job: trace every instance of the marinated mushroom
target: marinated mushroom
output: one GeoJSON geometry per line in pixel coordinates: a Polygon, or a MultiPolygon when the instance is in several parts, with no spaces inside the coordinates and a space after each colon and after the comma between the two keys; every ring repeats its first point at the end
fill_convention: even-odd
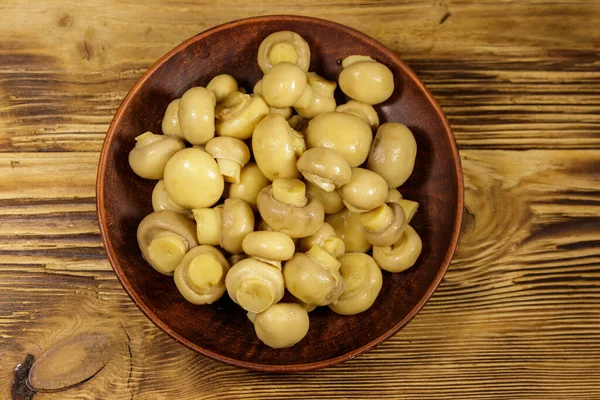
{"type": "Polygon", "coordinates": [[[409,224],[416,213],[418,209],[419,203],[417,202],[406,199],[404,199],[400,192],[396,189],[391,189],[388,191],[388,195],[386,199],[386,204],[391,202],[399,204],[402,208],[405,214],[406,220],[406,224],[409,224]]]}
{"type": "Polygon", "coordinates": [[[219,169],[217,163],[212,156],[203,150],[194,147],[181,150],[171,157],[165,168],[164,174],[164,178],[167,191],[171,199],[181,206],[191,209],[210,207],[216,203],[222,196],[224,189],[224,183],[223,176],[219,173],[219,169]]]}
{"type": "Polygon", "coordinates": [[[230,183],[228,190],[228,194],[229,198],[238,198],[244,200],[251,206],[253,210],[257,211],[256,199],[259,193],[264,187],[268,186],[270,182],[261,171],[255,162],[250,162],[241,169],[240,178],[238,183],[230,183]]]}
{"type": "Polygon", "coordinates": [[[187,217],[191,216],[191,211],[185,208],[180,206],[173,201],[168,195],[164,181],[165,180],[159,180],[155,186],[152,193],[152,201],[153,211],[170,210],[178,212],[183,214],[187,216],[187,217]]]}
{"type": "Polygon", "coordinates": [[[312,148],[302,154],[297,163],[297,168],[307,181],[312,183],[324,190],[330,192],[349,182],[351,177],[351,169],[345,158],[341,156],[333,150],[326,148],[312,148]]]}
{"type": "Polygon", "coordinates": [[[304,92],[307,86],[307,82],[306,73],[296,65],[288,62],[282,62],[275,65],[269,70],[265,74],[262,80],[262,91],[265,102],[270,106],[280,108],[293,106],[296,101],[300,99],[304,92]]]}
{"type": "Polygon", "coordinates": [[[241,169],[249,162],[250,156],[250,152],[247,145],[242,141],[236,138],[222,136],[224,137],[215,137],[208,142],[205,147],[205,151],[215,158],[218,164],[219,171],[224,178],[225,182],[240,183],[240,177],[241,169]]]}
{"type": "Polygon", "coordinates": [[[244,239],[242,245],[243,251],[249,256],[277,267],[277,268],[282,269],[281,262],[289,259],[293,256],[295,249],[295,245],[292,239],[284,233],[271,231],[255,231],[247,235],[244,239]]]}
{"type": "Polygon", "coordinates": [[[371,211],[360,214],[360,219],[365,231],[365,235],[368,242],[375,246],[391,246],[400,238],[406,226],[407,222],[403,209],[396,203],[385,203],[371,211]]]}
{"type": "Polygon", "coordinates": [[[381,269],[394,273],[403,271],[413,266],[416,262],[422,250],[422,240],[412,226],[407,225],[399,240],[391,246],[373,246],[373,257],[381,269]]]}
{"type": "Polygon", "coordinates": [[[267,179],[273,181],[278,178],[295,178],[300,176],[296,166],[297,160],[306,150],[303,136],[291,128],[284,117],[278,114],[270,114],[263,119],[256,127],[252,136],[252,148],[255,160],[258,166],[267,179]]]}
{"type": "Polygon", "coordinates": [[[340,193],[347,208],[355,212],[364,212],[372,210],[384,203],[388,193],[388,187],[384,179],[376,173],[363,168],[353,168],[350,182],[340,188],[340,193]]]}
{"type": "Polygon", "coordinates": [[[262,41],[259,47],[257,61],[263,73],[267,73],[273,66],[282,62],[286,62],[294,64],[305,72],[308,71],[310,63],[310,49],[306,41],[300,35],[295,32],[289,31],[279,31],[271,34],[262,41]]]}
{"type": "Polygon", "coordinates": [[[227,136],[236,138],[241,140],[245,140],[251,137],[255,127],[263,118],[269,114],[269,107],[260,95],[251,95],[242,93],[239,91],[234,91],[218,104],[215,110],[216,122],[216,131],[219,136],[227,136]]]}
{"type": "Polygon", "coordinates": [[[236,80],[231,75],[225,74],[221,74],[216,76],[207,84],[206,89],[207,89],[214,93],[217,102],[220,102],[227,97],[232,93],[238,90],[238,84],[236,80]]]}
{"type": "Polygon", "coordinates": [[[331,225],[340,239],[344,242],[346,252],[368,252],[371,248],[371,244],[367,241],[365,231],[360,220],[360,214],[351,211],[347,209],[344,209],[337,213],[326,216],[325,221],[331,225]]]}
{"type": "Polygon", "coordinates": [[[319,246],[315,244],[307,253],[296,253],[290,260],[285,263],[283,270],[283,274],[287,290],[294,296],[306,304],[318,306],[324,306],[335,302],[341,294],[343,289],[343,281],[339,272],[340,262],[328,252],[319,246]]]}
{"type": "Polygon", "coordinates": [[[372,306],[380,292],[382,287],[382,275],[381,270],[373,258],[367,254],[361,253],[348,253],[339,258],[341,264],[340,271],[344,284],[344,290],[341,295],[335,303],[329,305],[329,308],[335,312],[342,315],[354,315],[365,311],[372,306]]]}
{"type": "Polygon", "coordinates": [[[162,130],[163,134],[168,135],[172,135],[177,136],[183,138],[183,133],[180,126],[178,113],[179,111],[179,106],[181,99],[179,98],[174,100],[167,106],[162,122],[162,130]]]}
{"type": "Polygon", "coordinates": [[[348,96],[353,99],[369,105],[382,103],[390,97],[394,90],[394,77],[390,69],[382,63],[377,62],[369,57],[361,56],[349,56],[343,62],[343,69],[338,78],[338,80],[341,90],[348,96]]]}
{"type": "Polygon", "coordinates": [[[354,115],[362,119],[370,126],[372,130],[376,130],[379,126],[380,123],[378,115],[376,111],[372,105],[366,104],[355,100],[351,100],[346,103],[336,107],[335,111],[342,112],[354,115]]]}
{"type": "MultiPolygon", "coordinates": [[[[269,114],[276,113],[283,115],[285,119],[291,118],[293,111],[291,107],[278,108],[269,106],[269,114]]],[[[261,96],[263,95],[262,88],[262,80],[259,80],[255,85],[253,89],[253,93],[261,96]]]]}
{"type": "Polygon", "coordinates": [[[354,115],[334,111],[321,114],[310,121],[305,131],[307,148],[312,148],[321,147],[333,149],[340,155],[344,157],[351,167],[356,167],[362,164],[367,158],[372,141],[373,136],[370,127],[360,118],[354,115]]]}
{"type": "Polygon", "coordinates": [[[243,241],[248,234],[254,231],[254,226],[255,222],[254,215],[250,206],[244,201],[240,199],[230,198],[225,200],[223,206],[221,219],[222,223],[221,227],[220,246],[228,252],[232,254],[243,253],[242,245],[243,241]]]}
{"type": "Polygon", "coordinates": [[[282,273],[278,268],[253,258],[246,258],[233,265],[227,274],[225,281],[228,294],[233,301],[248,312],[259,313],[276,303],[283,297],[285,289],[284,281],[282,273]]]}
{"type": "Polygon", "coordinates": [[[196,228],[195,224],[183,215],[174,211],[168,210],[161,210],[163,211],[154,212],[146,216],[140,223],[137,230],[137,238],[138,244],[144,258],[154,269],[163,274],[168,276],[172,275],[174,271],[188,251],[198,245],[196,238],[196,228]]]}
{"type": "Polygon", "coordinates": [[[307,194],[318,200],[323,206],[325,214],[333,214],[339,212],[345,208],[342,197],[337,191],[327,192],[315,185],[309,182],[307,185],[307,194]]]}
{"type": "Polygon", "coordinates": [[[388,192],[388,194],[385,202],[388,203],[392,202],[396,203],[400,203],[398,202],[403,199],[403,197],[401,193],[396,189],[389,189],[388,192]]]}
{"type": "Polygon", "coordinates": [[[335,111],[336,103],[334,96],[334,92],[337,86],[335,82],[326,79],[313,72],[307,72],[307,81],[308,85],[300,99],[294,104],[294,107],[300,116],[307,118],[313,118],[323,113],[335,111]]]}
{"type": "Polygon", "coordinates": [[[185,147],[184,143],[178,136],[162,135],[153,134],[150,131],[136,137],[136,145],[130,152],[128,158],[129,164],[132,170],[139,176],[146,179],[162,179],[164,175],[165,166],[173,155],[185,147]]]}
{"type": "Polygon", "coordinates": [[[258,314],[249,316],[254,325],[257,336],[262,342],[272,348],[277,349],[289,347],[294,345],[302,340],[308,332],[309,326],[309,319],[307,310],[299,304],[293,303],[278,303],[271,306],[264,311],[258,314]]]}
{"type": "Polygon", "coordinates": [[[179,106],[178,119],[184,138],[193,145],[199,145],[204,144],[214,137],[215,133],[215,112],[216,98],[213,92],[203,87],[193,87],[185,92],[182,97],[179,106]]]}
{"type": "Polygon", "coordinates": [[[196,222],[196,233],[199,244],[204,245],[218,246],[220,244],[223,206],[218,206],[211,208],[201,208],[192,210],[193,216],[196,222]]]}
{"type": "Polygon", "coordinates": [[[265,222],[276,231],[282,232],[288,235],[292,238],[299,238],[309,236],[318,230],[324,220],[324,211],[323,207],[319,201],[306,194],[306,189],[305,185],[302,181],[295,179],[277,179],[269,186],[264,188],[259,194],[257,200],[258,209],[265,222]]]}
{"type": "Polygon", "coordinates": [[[229,263],[221,252],[214,247],[205,245],[200,245],[188,251],[175,271],[174,278],[176,286],[185,299],[194,304],[200,305],[211,304],[221,298],[226,289],[225,284],[225,278],[230,267],[229,263]]]}
{"type": "Polygon", "coordinates": [[[390,188],[395,188],[401,186],[410,176],[414,168],[417,149],[415,138],[409,128],[399,123],[389,122],[380,126],[374,139],[369,155],[367,163],[367,168],[381,175],[386,181],[390,188]]]}
{"type": "Polygon", "coordinates": [[[299,251],[306,252],[314,245],[318,245],[331,254],[337,259],[345,253],[345,245],[342,239],[339,238],[330,223],[324,222],[318,230],[313,234],[307,237],[298,240],[297,244],[299,251]]]}

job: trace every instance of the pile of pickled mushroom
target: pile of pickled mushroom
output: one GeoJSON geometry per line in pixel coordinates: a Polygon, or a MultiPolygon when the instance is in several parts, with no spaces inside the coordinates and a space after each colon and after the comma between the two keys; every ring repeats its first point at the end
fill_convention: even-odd
{"type": "Polygon", "coordinates": [[[184,299],[196,305],[209,305],[226,295],[246,311],[258,338],[273,349],[291,346],[302,340],[309,330],[309,312],[322,305],[343,316],[365,312],[376,300],[382,288],[382,270],[395,274],[413,266],[420,254],[423,242],[410,224],[419,203],[403,198],[399,189],[413,172],[417,148],[411,129],[398,122],[382,122],[374,106],[384,102],[394,94],[394,76],[388,67],[366,55],[351,55],[344,59],[337,83],[308,70],[312,53],[306,41],[294,31],[280,31],[267,36],[258,49],[258,64],[264,75],[248,94],[231,75],[216,75],[205,87],[192,87],[167,106],[162,123],[162,134],[147,132],[138,136],[128,158],[132,170],[142,178],[158,180],[152,194],[153,212],[141,221],[136,235],[143,258],[157,271],[173,278],[184,299]],[[338,105],[334,95],[338,86],[349,101],[338,105]]]}

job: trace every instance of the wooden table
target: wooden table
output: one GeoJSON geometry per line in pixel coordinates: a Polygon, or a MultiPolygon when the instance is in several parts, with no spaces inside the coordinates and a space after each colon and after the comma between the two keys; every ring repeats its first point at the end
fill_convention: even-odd
{"type": "Polygon", "coordinates": [[[97,329],[109,330],[118,342],[108,366],[89,382],[61,393],[37,395],[39,399],[393,399],[600,399],[600,1],[473,1],[332,1],[280,2],[124,0],[72,1],[67,0],[9,1],[0,2],[0,382],[0,392],[8,398],[14,367],[29,353],[36,355],[73,333],[97,329]],[[317,372],[285,376],[249,372],[213,362],[182,347],[152,325],[130,301],[112,271],[102,248],[95,212],[95,173],[102,142],[111,118],[128,90],[151,64],[184,39],[220,23],[253,15],[283,13],[310,15],[330,19],[364,31],[398,53],[428,85],[447,114],[459,144],[464,169],[466,209],[460,245],[446,279],[426,307],[403,331],[375,350],[345,364],[317,372]]]}

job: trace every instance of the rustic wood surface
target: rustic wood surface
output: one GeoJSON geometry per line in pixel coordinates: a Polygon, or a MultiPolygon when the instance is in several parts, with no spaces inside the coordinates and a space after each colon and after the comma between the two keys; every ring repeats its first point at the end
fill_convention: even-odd
{"type": "Polygon", "coordinates": [[[600,5],[599,1],[534,0],[334,1],[278,2],[127,0],[70,1],[66,0],[0,1],[0,375],[0,394],[8,399],[14,366],[31,353],[37,356],[63,338],[80,331],[102,331],[111,334],[117,344],[109,364],[93,379],[65,392],[36,395],[40,399],[394,399],[600,399],[600,5]],[[114,276],[102,249],[95,213],[95,172],[103,138],[113,115],[129,88],[153,62],[184,39],[220,23],[248,16],[285,13],[318,16],[358,28],[397,52],[425,81],[449,117],[461,151],[465,178],[466,210],[459,250],[444,282],[422,312],[403,331],[373,351],[337,367],[311,373],[281,376],[251,372],[216,363],[183,348],[152,325],[131,302],[114,276]]]}

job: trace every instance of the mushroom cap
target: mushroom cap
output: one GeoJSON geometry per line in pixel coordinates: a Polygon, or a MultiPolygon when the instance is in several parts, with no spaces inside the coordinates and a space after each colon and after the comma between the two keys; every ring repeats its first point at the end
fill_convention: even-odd
{"type": "Polygon", "coordinates": [[[416,262],[422,250],[422,242],[417,232],[408,224],[399,240],[391,246],[373,246],[373,257],[381,269],[394,273],[403,271],[413,266],[416,262]]]}
{"type": "Polygon", "coordinates": [[[405,183],[412,173],[415,162],[417,150],[417,145],[414,136],[408,127],[402,124],[393,122],[388,122],[380,126],[375,136],[369,155],[367,163],[367,168],[381,175],[386,181],[390,188],[396,188],[405,183]]]}
{"type": "Polygon", "coordinates": [[[293,255],[295,250],[295,245],[293,240],[286,234],[280,232],[270,231],[255,231],[246,236],[242,244],[243,251],[250,256],[262,259],[278,261],[282,261],[290,259],[293,255]]]}
{"type": "Polygon", "coordinates": [[[380,124],[379,118],[377,113],[373,106],[368,104],[362,103],[355,100],[351,100],[346,103],[336,107],[335,111],[342,112],[355,115],[362,119],[374,130],[378,128],[380,124]]]}
{"type": "Polygon", "coordinates": [[[282,108],[291,106],[299,100],[307,87],[307,82],[306,73],[296,65],[288,62],[282,62],[273,66],[270,70],[266,72],[262,80],[262,91],[265,102],[272,107],[282,108]]]}
{"type": "Polygon", "coordinates": [[[367,252],[372,248],[371,244],[367,241],[364,229],[360,220],[360,214],[351,211],[347,209],[343,209],[342,211],[334,214],[327,215],[325,221],[333,227],[338,237],[343,240],[347,252],[367,252]]]}
{"type": "MultiPolygon", "coordinates": [[[[404,212],[401,206],[396,203],[387,203],[386,206],[391,208],[393,214],[393,218],[389,225],[386,226],[383,230],[377,231],[373,231],[365,228],[365,235],[367,240],[374,246],[390,246],[399,240],[407,225],[407,220],[404,212]]],[[[364,215],[366,214],[361,214],[361,222],[364,215]]]]}
{"type": "Polygon", "coordinates": [[[257,198],[258,209],[263,220],[276,231],[285,233],[292,238],[297,238],[309,236],[318,230],[324,220],[324,209],[320,202],[307,194],[307,202],[305,206],[299,207],[279,202],[273,196],[273,189],[271,185],[264,188],[259,194],[257,198]]]}
{"type": "Polygon", "coordinates": [[[345,207],[341,196],[338,191],[334,190],[335,191],[328,192],[313,184],[309,182],[307,184],[306,193],[307,193],[317,199],[323,205],[325,214],[334,214],[344,209],[345,207]]]}
{"type": "Polygon", "coordinates": [[[260,44],[257,56],[257,60],[260,68],[265,74],[279,62],[284,61],[292,62],[301,69],[306,72],[309,68],[311,55],[310,48],[305,40],[300,35],[295,32],[289,31],[279,31],[271,34],[264,39],[260,44]]]}
{"type": "Polygon", "coordinates": [[[180,126],[185,139],[193,145],[204,144],[214,137],[215,133],[215,112],[216,98],[213,92],[203,87],[194,87],[187,90],[183,95],[180,102],[178,116],[180,126]]]}
{"type": "Polygon", "coordinates": [[[152,202],[153,210],[156,211],[166,210],[166,209],[174,211],[188,215],[190,214],[190,210],[180,206],[173,201],[168,195],[164,181],[165,180],[159,180],[155,186],[152,193],[152,202]]]}
{"type": "Polygon", "coordinates": [[[329,192],[349,182],[352,174],[351,169],[345,158],[341,156],[333,150],[326,148],[313,148],[306,151],[298,160],[297,167],[306,180],[316,185],[329,192]]]}
{"type": "Polygon", "coordinates": [[[167,164],[171,157],[179,151],[185,148],[183,140],[177,136],[152,134],[150,131],[136,137],[136,145],[130,152],[128,156],[128,162],[133,171],[139,176],[146,179],[162,179],[164,175],[164,171],[167,164]]]}
{"type": "Polygon", "coordinates": [[[265,116],[269,114],[269,107],[260,95],[250,95],[242,93],[238,90],[233,92],[220,102],[215,109],[216,125],[216,133],[220,136],[227,136],[245,140],[251,137],[256,126],[265,116]]]}
{"type": "Polygon", "coordinates": [[[206,88],[214,93],[217,102],[220,102],[233,92],[238,90],[238,84],[236,80],[231,75],[225,74],[221,74],[212,78],[210,82],[207,84],[206,88]]]}
{"type": "Polygon", "coordinates": [[[205,151],[212,155],[216,159],[224,159],[233,161],[240,164],[242,166],[246,165],[250,159],[250,152],[247,145],[241,140],[236,138],[223,136],[212,138],[205,146],[205,151]]]}
{"type": "Polygon", "coordinates": [[[332,226],[325,221],[316,232],[309,236],[298,240],[297,243],[298,250],[304,252],[308,251],[312,246],[317,245],[321,246],[324,249],[337,258],[345,253],[345,244],[337,235],[332,226]]]}
{"type": "Polygon", "coordinates": [[[360,60],[344,67],[338,78],[339,85],[344,94],[353,99],[368,104],[378,104],[383,102],[389,98],[393,93],[394,89],[394,77],[390,69],[385,65],[375,61],[362,61],[360,60]]]}
{"type": "Polygon", "coordinates": [[[384,179],[376,173],[367,169],[361,168],[353,168],[350,182],[340,188],[340,193],[346,206],[353,211],[362,212],[369,211],[383,204],[388,194],[388,186],[384,179]]]}
{"type": "Polygon", "coordinates": [[[178,114],[179,110],[179,106],[181,99],[177,98],[169,103],[165,111],[161,126],[163,134],[167,135],[171,135],[178,136],[183,138],[183,133],[180,126],[178,114]]]}
{"type": "Polygon", "coordinates": [[[254,223],[255,225],[254,215],[251,208],[244,200],[232,198],[229,198],[224,201],[221,219],[222,222],[220,244],[226,251],[232,254],[238,254],[243,252],[242,245],[243,241],[248,234],[254,231],[254,223]]]}
{"type": "Polygon", "coordinates": [[[238,198],[245,201],[255,210],[257,209],[256,204],[256,199],[259,193],[264,187],[268,186],[270,182],[261,171],[255,162],[250,162],[241,169],[240,176],[240,183],[230,183],[228,190],[228,194],[230,198],[238,198]]]}
{"type": "Polygon", "coordinates": [[[277,349],[291,346],[302,340],[307,334],[309,327],[309,319],[307,310],[299,304],[293,303],[277,303],[253,317],[254,321],[255,332],[260,340],[270,347],[277,349]]]}

